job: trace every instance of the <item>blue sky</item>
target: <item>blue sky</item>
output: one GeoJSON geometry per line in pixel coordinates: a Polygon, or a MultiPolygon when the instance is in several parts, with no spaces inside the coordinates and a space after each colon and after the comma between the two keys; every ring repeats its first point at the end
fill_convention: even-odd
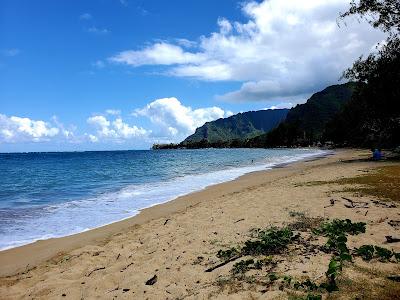
{"type": "Polygon", "coordinates": [[[313,93],[331,84],[336,84],[341,73],[359,55],[368,53],[384,37],[365,23],[349,20],[347,25],[337,26],[336,18],[340,11],[345,11],[349,1],[341,0],[318,1],[314,0],[273,0],[253,2],[232,0],[214,1],[110,0],[88,1],[38,1],[2,0],[0,4],[0,152],[125,149],[147,149],[154,142],[179,141],[205,122],[242,111],[255,110],[276,106],[286,107],[303,102],[313,93]]]}

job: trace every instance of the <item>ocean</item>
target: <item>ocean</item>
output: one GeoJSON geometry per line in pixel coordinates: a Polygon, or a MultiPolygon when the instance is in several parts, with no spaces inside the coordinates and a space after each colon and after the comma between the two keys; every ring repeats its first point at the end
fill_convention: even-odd
{"type": "Polygon", "coordinates": [[[208,186],[234,179],[246,173],[268,169],[278,165],[292,162],[307,158],[326,154],[326,151],[315,149],[198,149],[200,150],[124,151],[81,152],[23,153],[0,153],[0,249],[2,250],[26,244],[37,240],[64,236],[88,230],[136,215],[142,209],[171,200],[179,196],[203,189],[208,186]]]}

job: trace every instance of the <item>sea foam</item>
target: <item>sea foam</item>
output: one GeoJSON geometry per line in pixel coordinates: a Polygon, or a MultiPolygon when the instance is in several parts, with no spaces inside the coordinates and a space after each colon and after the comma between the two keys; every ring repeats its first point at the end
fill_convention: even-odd
{"type": "Polygon", "coordinates": [[[265,157],[263,160],[240,167],[234,167],[227,164],[224,169],[215,171],[181,176],[177,173],[172,179],[138,184],[128,184],[116,191],[102,193],[95,196],[61,203],[49,204],[28,210],[25,216],[17,218],[15,222],[9,222],[7,230],[2,230],[0,240],[0,249],[2,250],[26,244],[34,241],[65,236],[81,232],[131,217],[136,215],[143,209],[172,200],[180,196],[204,189],[209,186],[235,179],[247,173],[270,169],[281,164],[285,164],[313,157],[325,155],[329,152],[315,149],[305,151],[293,151],[280,156],[265,157]]]}

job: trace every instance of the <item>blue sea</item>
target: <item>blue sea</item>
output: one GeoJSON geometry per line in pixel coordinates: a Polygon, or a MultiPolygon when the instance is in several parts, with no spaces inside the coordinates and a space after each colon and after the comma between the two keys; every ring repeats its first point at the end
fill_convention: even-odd
{"type": "Polygon", "coordinates": [[[37,240],[64,236],[81,232],[133,216],[139,213],[141,209],[171,200],[179,196],[203,189],[208,186],[234,179],[246,173],[268,169],[278,165],[327,153],[317,149],[198,149],[200,150],[124,151],[33,153],[0,153],[0,249],[6,249],[29,243],[37,240]]]}

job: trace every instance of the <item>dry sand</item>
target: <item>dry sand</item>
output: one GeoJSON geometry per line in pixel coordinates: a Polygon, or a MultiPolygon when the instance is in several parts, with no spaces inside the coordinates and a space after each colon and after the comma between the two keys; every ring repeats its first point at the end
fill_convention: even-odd
{"type": "MultiPolygon", "coordinates": [[[[221,278],[228,278],[233,262],[208,273],[203,271],[219,262],[215,255],[218,250],[234,246],[247,239],[251,228],[263,228],[271,225],[280,226],[294,222],[299,212],[311,217],[350,219],[367,223],[367,234],[349,237],[348,246],[355,247],[365,244],[381,245],[399,252],[400,243],[384,244],[386,235],[399,235],[399,229],[389,225],[388,220],[400,220],[400,208],[387,208],[372,204],[371,197],[360,199],[350,193],[338,192],[341,187],[336,184],[311,185],[305,183],[317,181],[327,181],[359,175],[371,169],[391,163],[387,162],[376,163],[356,160],[370,153],[356,150],[341,150],[330,156],[317,160],[295,163],[282,168],[248,174],[233,181],[213,186],[206,189],[142,211],[138,216],[93,230],[68,237],[37,242],[26,246],[0,252],[0,299],[184,299],[206,299],[210,298],[229,299],[287,299],[291,291],[281,290],[277,286],[261,287],[251,283],[226,285],[221,287],[221,278]],[[368,202],[368,209],[348,208],[342,196],[368,202]],[[151,286],[144,283],[156,274],[157,282],[151,286]],[[330,207],[330,199],[338,200],[330,207]],[[355,160],[349,164],[343,161],[355,160]]],[[[297,255],[293,248],[279,264],[276,272],[299,278],[323,278],[331,255],[327,254],[311,255],[297,255]]],[[[384,264],[374,261],[368,264],[357,258],[356,263],[362,268],[374,267],[375,272],[400,273],[399,264],[391,263],[384,264]]],[[[346,271],[349,277],[354,276],[354,272],[346,271]]]]}

